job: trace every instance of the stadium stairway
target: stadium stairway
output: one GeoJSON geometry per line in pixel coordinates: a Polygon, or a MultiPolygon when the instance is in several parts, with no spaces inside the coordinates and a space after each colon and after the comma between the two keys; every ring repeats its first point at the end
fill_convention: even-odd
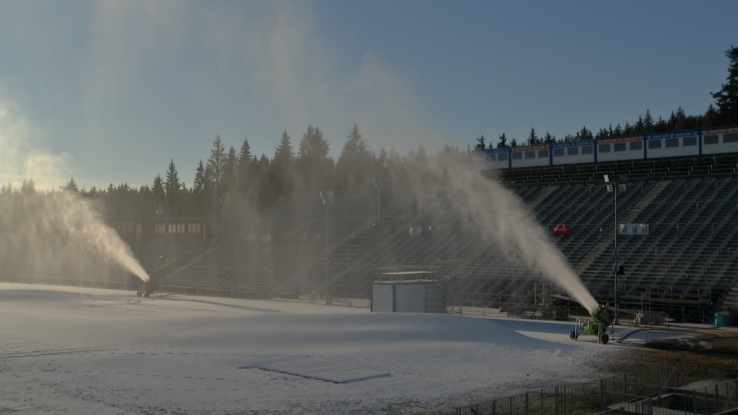
{"type": "MultiPolygon", "coordinates": [[[[602,254],[608,250],[614,251],[614,245],[609,242],[614,240],[615,230],[613,226],[614,222],[614,212],[611,212],[594,220],[601,224],[601,229],[609,229],[609,231],[603,232],[591,249],[580,260],[573,264],[575,271],[584,276],[587,275],[594,279],[602,272],[602,266],[593,268],[597,259],[602,258],[602,254]]],[[[651,186],[643,196],[639,198],[636,202],[631,204],[621,203],[620,208],[626,207],[628,213],[618,219],[618,223],[630,223],[637,215],[636,211],[639,206],[647,206],[661,194],[671,181],[663,181],[651,186]]],[[[650,183],[643,183],[640,185],[648,187],[650,183]]],[[[632,195],[638,192],[626,193],[626,195],[632,195]]],[[[584,240],[591,239],[589,238],[584,238],[584,240]]]]}

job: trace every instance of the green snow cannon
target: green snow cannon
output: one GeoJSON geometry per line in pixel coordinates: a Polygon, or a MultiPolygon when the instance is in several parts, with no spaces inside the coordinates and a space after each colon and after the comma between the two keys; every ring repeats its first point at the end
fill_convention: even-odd
{"type": "Polygon", "coordinates": [[[613,320],[611,310],[604,305],[600,305],[595,313],[591,313],[593,320],[579,320],[578,318],[577,325],[570,333],[570,337],[572,340],[576,340],[580,334],[595,335],[598,339],[598,343],[606,344],[609,340],[609,337],[606,333],[606,329],[612,324],[613,320]]]}

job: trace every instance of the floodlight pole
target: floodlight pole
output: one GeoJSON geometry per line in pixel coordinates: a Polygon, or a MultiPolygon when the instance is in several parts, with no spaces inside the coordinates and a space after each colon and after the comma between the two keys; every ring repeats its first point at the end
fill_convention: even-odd
{"type": "Polygon", "coordinates": [[[618,247],[617,243],[618,233],[617,210],[617,198],[618,190],[619,183],[615,183],[614,188],[614,198],[615,202],[614,209],[615,239],[615,263],[614,272],[615,294],[614,292],[615,300],[615,317],[614,324],[618,324],[618,311],[619,307],[618,300],[618,247]]]}
{"type": "Polygon", "coordinates": [[[615,311],[614,324],[618,324],[618,308],[619,310],[618,301],[618,254],[617,241],[618,233],[617,210],[617,195],[619,188],[619,181],[610,181],[609,175],[605,174],[604,176],[604,181],[607,185],[608,193],[611,188],[614,193],[614,231],[615,235],[614,256],[615,261],[613,269],[615,289],[614,293],[615,311]]]}
{"type": "Polygon", "coordinates": [[[220,198],[222,210],[221,214],[222,230],[222,239],[225,239],[226,230],[225,223],[225,207],[226,199],[228,195],[227,193],[222,193],[220,198]]]}
{"type": "Polygon", "coordinates": [[[320,192],[322,202],[325,206],[325,262],[325,281],[326,301],[326,305],[331,304],[330,300],[329,291],[329,269],[328,240],[328,205],[333,203],[333,191],[326,191],[324,196],[324,192],[320,192]]]}
{"type": "Polygon", "coordinates": [[[156,213],[158,220],[159,225],[158,226],[157,240],[158,250],[160,260],[158,265],[156,275],[158,279],[161,275],[162,257],[162,246],[161,235],[164,231],[165,227],[163,225],[162,220],[164,213],[164,208],[162,203],[159,203],[156,207],[156,213]]]}
{"type": "Polygon", "coordinates": [[[381,189],[379,185],[375,183],[376,189],[377,187],[378,201],[378,207],[377,205],[378,211],[378,220],[377,225],[380,232],[380,238],[381,236],[381,189]]]}
{"type": "Polygon", "coordinates": [[[329,273],[328,266],[329,268],[328,241],[328,203],[325,203],[326,212],[325,227],[326,227],[325,234],[325,270],[326,292],[326,305],[330,304],[329,295],[329,279],[328,277],[329,273]]]}
{"type": "Polygon", "coordinates": [[[371,183],[373,184],[377,191],[378,198],[377,213],[377,229],[379,232],[380,238],[381,236],[381,189],[377,180],[375,179],[371,179],[371,183]]]}

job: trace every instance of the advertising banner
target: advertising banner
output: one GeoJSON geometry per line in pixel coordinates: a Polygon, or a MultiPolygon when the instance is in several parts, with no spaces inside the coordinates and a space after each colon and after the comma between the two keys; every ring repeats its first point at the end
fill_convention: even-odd
{"type": "Polygon", "coordinates": [[[649,235],[649,224],[619,224],[618,226],[619,234],[622,235],[649,235]]]}

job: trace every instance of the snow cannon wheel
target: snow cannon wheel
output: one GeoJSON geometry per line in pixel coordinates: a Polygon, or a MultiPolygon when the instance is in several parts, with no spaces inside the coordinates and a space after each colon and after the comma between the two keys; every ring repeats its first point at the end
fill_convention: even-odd
{"type": "Polygon", "coordinates": [[[143,292],[139,290],[136,295],[138,296],[136,297],[141,297],[143,294],[143,292]]]}
{"type": "Polygon", "coordinates": [[[571,340],[575,340],[576,338],[575,331],[573,330],[571,330],[569,334],[569,336],[571,340]]]}
{"type": "Polygon", "coordinates": [[[146,292],[143,294],[144,298],[149,298],[149,294],[150,293],[146,292]]]}
{"type": "Polygon", "coordinates": [[[602,334],[600,337],[600,342],[603,344],[607,344],[609,340],[609,336],[606,334],[602,334]]]}

